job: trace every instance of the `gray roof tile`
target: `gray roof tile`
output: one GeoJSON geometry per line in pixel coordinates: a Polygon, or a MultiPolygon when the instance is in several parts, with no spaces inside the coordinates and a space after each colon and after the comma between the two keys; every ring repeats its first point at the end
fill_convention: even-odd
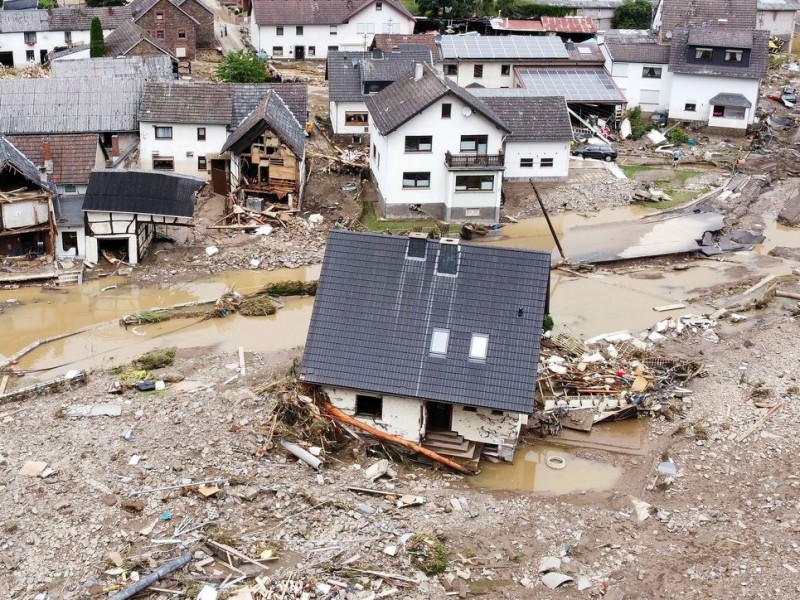
{"type": "Polygon", "coordinates": [[[511,141],[529,141],[572,140],[573,133],[565,99],[561,97],[492,97],[484,95],[482,99],[505,123],[510,132],[507,139],[511,141]]]}
{"type": "Polygon", "coordinates": [[[604,42],[614,62],[626,62],[660,64],[667,64],[669,60],[670,48],[669,44],[659,44],[658,35],[648,30],[641,31],[631,30],[610,30],[604,34],[604,42]]]}
{"type": "Polygon", "coordinates": [[[54,208],[56,215],[56,220],[57,226],[64,227],[79,227],[84,225],[84,214],[82,210],[82,206],[84,201],[84,195],[59,195],[54,202],[54,208]]]}
{"type": "Polygon", "coordinates": [[[222,148],[221,153],[231,149],[238,154],[267,129],[271,130],[299,157],[304,157],[305,139],[305,129],[297,120],[285,104],[274,90],[270,90],[262,99],[253,111],[242,122],[228,138],[222,148]]]}
{"type": "Polygon", "coordinates": [[[89,8],[83,7],[14,11],[6,11],[0,10],[0,33],[33,31],[34,32],[57,31],[73,31],[90,30],[92,20],[95,16],[100,19],[104,30],[111,30],[131,18],[131,11],[128,6],[120,7],[89,8]]]}
{"type": "Polygon", "coordinates": [[[753,40],[753,31],[750,29],[734,29],[714,27],[694,27],[689,30],[687,44],[695,46],[701,46],[724,47],[748,49],[752,48],[753,40]]]}
{"type": "Polygon", "coordinates": [[[663,39],[669,39],[664,35],[669,32],[674,32],[678,29],[695,26],[719,26],[719,19],[727,19],[726,26],[730,28],[756,28],[756,0],[663,0],[662,4],[661,23],[660,31],[663,39]]]}
{"type": "Polygon", "coordinates": [[[244,118],[254,110],[269,89],[275,90],[300,124],[306,123],[308,116],[308,85],[301,83],[271,83],[269,84],[232,84],[233,111],[231,125],[236,126],[242,122],[244,118]]]}
{"type": "Polygon", "coordinates": [[[710,99],[708,104],[712,105],[731,106],[738,107],[749,108],[753,105],[746,97],[741,94],[729,93],[720,93],[710,99]]]}
{"type": "Polygon", "coordinates": [[[118,27],[105,38],[105,52],[106,56],[113,57],[124,55],[142,41],[149,43],[153,48],[153,54],[161,53],[169,56],[175,58],[164,41],[155,39],[140,27],[131,21],[127,21],[118,27]]]}
{"type": "Polygon", "coordinates": [[[379,131],[385,135],[392,132],[439,99],[449,94],[453,95],[502,129],[507,129],[498,116],[480,100],[428,65],[422,65],[423,72],[421,78],[415,82],[413,70],[409,74],[398,79],[378,93],[367,98],[366,104],[372,119],[379,131]]]}
{"type": "Polygon", "coordinates": [[[56,60],[51,63],[51,78],[84,78],[90,81],[100,78],[119,77],[131,78],[142,81],[147,80],[153,80],[166,81],[175,79],[172,62],[168,56],[128,56],[124,57],[83,58],[66,60],[56,60]]]}
{"type": "MultiPolygon", "coordinates": [[[[367,6],[374,4],[374,0],[254,0],[252,7],[257,25],[284,25],[343,24],[367,6]]],[[[391,5],[410,19],[414,18],[398,0],[383,0],[385,4],[391,5]]]]}
{"type": "Polygon", "coordinates": [[[435,274],[439,243],[428,240],[426,260],[406,260],[407,237],[331,230],[329,237],[301,367],[304,380],[317,384],[496,409],[529,414],[533,410],[542,327],[549,286],[550,257],[549,253],[467,244],[459,245],[459,272],[455,278],[435,274]],[[432,328],[448,329],[450,333],[446,357],[432,357],[429,352],[432,328]],[[468,357],[472,333],[489,334],[487,361],[470,361],[468,357]]]}
{"type": "MultiPolygon", "coordinates": [[[[669,69],[674,73],[732,77],[737,78],[762,79],[766,74],[768,66],[768,48],[769,32],[760,30],[747,30],[752,38],[752,48],[749,66],[743,67],[709,64],[691,63],[687,61],[688,54],[691,50],[688,45],[689,33],[685,30],[674,30],[671,47],[669,69]]],[[[736,32],[737,39],[740,34],[736,32]]]]}
{"type": "Polygon", "coordinates": [[[199,179],[179,175],[147,171],[96,170],[92,172],[82,207],[82,211],[124,212],[179,217],[193,217],[196,193],[206,182],[199,179]]]}

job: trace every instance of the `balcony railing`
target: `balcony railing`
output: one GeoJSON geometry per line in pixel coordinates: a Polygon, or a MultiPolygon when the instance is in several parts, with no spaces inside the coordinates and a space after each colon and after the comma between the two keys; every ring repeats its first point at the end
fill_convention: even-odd
{"type": "Polygon", "coordinates": [[[482,155],[470,154],[453,154],[446,151],[445,158],[445,163],[447,167],[458,168],[478,168],[482,167],[493,168],[504,167],[504,156],[502,153],[498,154],[486,154],[482,155]]]}

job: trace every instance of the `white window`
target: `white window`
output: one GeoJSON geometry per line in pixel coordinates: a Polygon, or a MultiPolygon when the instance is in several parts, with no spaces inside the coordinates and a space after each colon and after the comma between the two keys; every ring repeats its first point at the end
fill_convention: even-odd
{"type": "Polygon", "coordinates": [[[337,35],[338,31],[338,27],[335,25],[330,25],[329,32],[330,35],[333,36],[337,35]]]}
{"type": "Polygon", "coordinates": [[[160,126],[155,126],[155,139],[172,139],[173,135],[172,127],[160,126]]]}
{"type": "Polygon", "coordinates": [[[725,50],[725,62],[740,63],[742,62],[743,52],[740,50],[725,50]]]}
{"type": "Polygon", "coordinates": [[[471,339],[469,354],[469,358],[475,360],[486,360],[488,348],[488,344],[489,336],[486,334],[473,333],[471,339]]]}
{"type": "Polygon", "coordinates": [[[65,184],[64,187],[64,193],[67,194],[73,194],[77,193],[77,186],[73,184],[65,184]]]}
{"type": "Polygon", "coordinates": [[[272,51],[273,58],[274,57],[282,57],[284,51],[283,46],[273,46],[272,51]]]}
{"type": "Polygon", "coordinates": [[[431,334],[430,352],[432,355],[445,356],[447,352],[449,340],[449,330],[447,329],[435,328],[431,334]]]}
{"type": "Polygon", "coordinates": [[[711,48],[699,48],[699,47],[695,49],[695,59],[702,61],[712,61],[713,51],[711,48]]]}
{"type": "Polygon", "coordinates": [[[644,66],[642,69],[642,78],[651,78],[660,79],[662,76],[662,68],[660,67],[644,66]]]}
{"type": "Polygon", "coordinates": [[[366,26],[366,33],[369,34],[374,34],[375,32],[375,24],[373,23],[367,23],[366,26]]]}
{"type": "Polygon", "coordinates": [[[523,168],[532,168],[533,166],[533,158],[521,158],[520,161],[520,167],[523,168]]]}
{"type": "Polygon", "coordinates": [[[363,23],[357,23],[357,34],[364,34],[365,32],[365,24],[363,23]]]}

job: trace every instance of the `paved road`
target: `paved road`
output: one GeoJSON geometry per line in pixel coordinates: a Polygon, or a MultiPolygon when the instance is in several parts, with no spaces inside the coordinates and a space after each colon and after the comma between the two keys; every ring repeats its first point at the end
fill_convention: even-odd
{"type": "Polygon", "coordinates": [[[244,49],[246,47],[242,39],[239,29],[240,25],[233,24],[231,12],[224,8],[218,0],[201,0],[201,2],[213,12],[215,16],[215,35],[218,46],[222,48],[223,53],[244,49]],[[227,28],[227,35],[222,34],[226,26],[227,28]]]}

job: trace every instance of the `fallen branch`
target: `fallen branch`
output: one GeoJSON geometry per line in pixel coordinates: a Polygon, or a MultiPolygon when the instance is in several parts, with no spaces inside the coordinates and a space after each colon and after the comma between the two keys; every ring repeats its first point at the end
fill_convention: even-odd
{"type": "Polygon", "coordinates": [[[134,584],[112,596],[109,600],[126,600],[149,587],[169,574],[183,567],[191,561],[192,557],[192,553],[186,553],[177,558],[165,564],[156,571],[140,580],[134,584]]]}
{"type": "Polygon", "coordinates": [[[434,460],[461,473],[470,475],[474,474],[473,472],[455,462],[419,445],[391,434],[381,431],[362,422],[346,414],[326,401],[320,403],[320,408],[330,417],[338,421],[346,423],[364,431],[378,438],[387,442],[405,447],[434,460]]]}
{"type": "Polygon", "coordinates": [[[800,294],[778,290],[776,291],[775,292],[775,296],[779,297],[792,299],[796,300],[800,300],[800,294]]]}
{"type": "MultiPolygon", "coordinates": [[[[220,550],[236,557],[244,561],[257,566],[263,570],[269,571],[269,568],[258,561],[251,558],[228,545],[212,540],[207,540],[206,543],[220,550]]],[[[277,560],[279,557],[272,557],[262,560],[277,560]]]]}
{"type": "Polygon", "coordinates": [[[779,403],[774,406],[768,410],[768,412],[764,415],[757,421],[746,431],[737,438],[735,442],[740,443],[743,441],[759,427],[769,419],[776,412],[782,407],[783,407],[785,403],[779,403]]]}

